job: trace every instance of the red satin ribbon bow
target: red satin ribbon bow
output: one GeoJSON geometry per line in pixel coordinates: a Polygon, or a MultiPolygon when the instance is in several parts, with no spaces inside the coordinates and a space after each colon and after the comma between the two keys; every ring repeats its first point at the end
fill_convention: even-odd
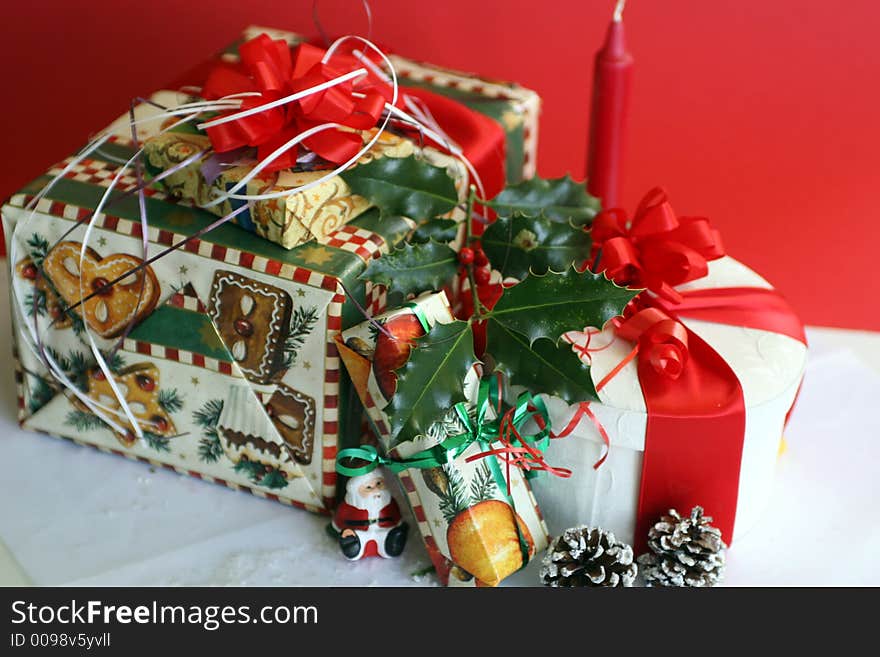
{"type": "Polygon", "coordinates": [[[648,192],[641,202],[632,221],[628,220],[625,211],[616,208],[602,211],[594,220],[591,232],[595,254],[599,254],[599,271],[605,271],[615,282],[635,287],[643,287],[668,300],[678,302],[682,297],[673,287],[708,275],[707,261],[723,257],[724,251],[719,233],[710,226],[708,219],[701,217],[677,217],[667,199],[665,191],[658,187],[648,192]]]}
{"type": "Polygon", "coordinates": [[[806,342],[802,325],[785,301],[773,290],[761,288],[718,288],[678,291],[673,287],[708,275],[708,261],[724,256],[720,237],[705,218],[676,217],[662,189],[656,188],[645,196],[631,222],[620,209],[604,210],[594,221],[592,230],[597,270],[604,270],[616,283],[646,288],[655,294],[642,294],[629,308],[625,319],[616,321],[617,335],[638,344],[597,386],[597,391],[638,355],[638,379],[645,400],[647,421],[636,530],[637,549],[644,550],[648,526],[667,508],[689,508],[698,503],[711,510],[716,524],[729,541],[734,532],[746,421],[746,408],[742,388],[736,374],[720,354],[678,320],[688,318],[779,333],[806,342]]]}
{"type": "Polygon", "coordinates": [[[658,308],[649,307],[639,311],[621,323],[617,328],[617,335],[625,339],[638,342],[639,360],[647,360],[656,371],[672,379],[678,379],[683,370],[688,358],[688,334],[685,327],[658,308]]]}
{"type": "MultiPolygon", "coordinates": [[[[257,147],[257,155],[260,161],[301,132],[323,123],[332,122],[358,130],[368,130],[376,125],[386,102],[392,99],[391,87],[370,73],[278,107],[209,128],[206,131],[216,152],[226,152],[245,146],[257,147]]],[[[212,100],[243,92],[259,92],[260,96],[251,96],[243,98],[240,111],[254,108],[333,79],[361,67],[357,59],[349,55],[334,56],[332,61],[340,66],[321,62],[326,51],[309,44],[300,44],[292,53],[287,43],[263,34],[239,46],[240,64],[218,63],[211,72],[202,90],[203,97],[212,100]]],[[[323,158],[336,164],[342,164],[356,155],[363,145],[363,139],[359,133],[339,130],[326,130],[306,138],[302,144],[323,158]]],[[[297,148],[291,148],[267,166],[266,170],[273,171],[289,168],[297,162],[297,148]]]]}

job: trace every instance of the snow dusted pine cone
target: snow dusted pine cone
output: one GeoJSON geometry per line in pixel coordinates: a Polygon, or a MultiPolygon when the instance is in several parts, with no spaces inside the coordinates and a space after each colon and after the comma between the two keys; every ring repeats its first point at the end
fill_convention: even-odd
{"type": "Polygon", "coordinates": [[[637,574],[637,566],[634,560],[632,548],[628,545],[616,541],[613,533],[597,528],[579,526],[566,530],[552,542],[545,555],[540,575],[544,584],[553,587],[600,587],[631,586],[637,574]]]}
{"type": "Polygon", "coordinates": [[[726,546],[721,539],[721,531],[710,525],[712,518],[704,515],[702,507],[696,506],[692,510],[689,518],[682,518],[678,512],[672,509],[650,528],[648,535],[648,545],[651,551],[638,557],[647,586],[690,587],[712,587],[722,579],[725,565],[725,554],[726,546]]]}

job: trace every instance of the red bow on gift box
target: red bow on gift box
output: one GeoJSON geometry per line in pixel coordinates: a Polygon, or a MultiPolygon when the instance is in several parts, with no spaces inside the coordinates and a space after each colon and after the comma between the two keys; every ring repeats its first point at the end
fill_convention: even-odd
{"type": "Polygon", "coordinates": [[[724,251],[718,231],[712,228],[705,217],[677,217],[667,199],[665,191],[658,186],[646,194],[630,222],[622,209],[603,210],[594,220],[591,232],[595,257],[599,258],[598,271],[605,271],[609,277],[619,284],[645,288],[670,301],[678,302],[682,297],[673,287],[706,276],[708,272],[707,261],[723,257],[724,251]]]}
{"type": "MultiPolygon", "coordinates": [[[[311,44],[301,43],[292,51],[285,41],[272,39],[264,34],[240,45],[240,63],[220,62],[214,66],[202,88],[202,96],[210,100],[245,94],[240,109],[222,114],[220,118],[259,108],[355,71],[366,68],[366,73],[308,96],[205,128],[216,152],[227,152],[245,146],[256,147],[258,159],[263,160],[298,134],[325,123],[337,123],[345,128],[316,132],[302,141],[304,146],[330,162],[343,164],[353,158],[364,145],[363,137],[353,130],[368,130],[376,126],[386,105],[394,100],[393,89],[372,64],[379,61],[356,52],[350,41],[339,42],[328,62],[324,62],[327,51],[311,44]]],[[[489,117],[474,111],[456,101],[424,89],[399,87],[399,105],[422,104],[449,138],[457,144],[464,156],[478,174],[488,199],[500,192],[505,183],[506,137],[501,125],[489,117]]],[[[291,148],[264,167],[269,172],[290,168],[297,162],[297,148],[291,148]]],[[[446,151],[445,145],[420,134],[420,140],[446,151]]]]}
{"type": "Polygon", "coordinates": [[[658,308],[649,307],[638,311],[618,324],[616,331],[617,335],[624,339],[637,342],[640,359],[646,359],[657,372],[675,380],[681,375],[688,358],[688,335],[685,327],[658,308]]]}
{"type": "MultiPolygon", "coordinates": [[[[353,130],[348,131],[341,129],[318,132],[303,140],[304,146],[334,164],[343,164],[356,155],[363,146],[363,139],[357,131],[375,127],[387,102],[392,100],[392,87],[366,69],[364,73],[299,99],[205,129],[216,152],[227,152],[245,146],[257,147],[258,159],[262,160],[301,132],[325,123],[335,123],[353,130]]],[[[244,93],[260,94],[244,97],[240,109],[225,116],[260,107],[335,79],[363,68],[359,60],[350,54],[333,54],[332,63],[325,62],[327,51],[309,44],[300,44],[292,54],[287,42],[263,34],[239,46],[240,64],[219,63],[211,72],[202,90],[203,97],[212,100],[244,93]]],[[[289,168],[297,161],[297,148],[291,148],[269,164],[265,170],[274,171],[289,168]]]]}
{"type": "MultiPolygon", "coordinates": [[[[607,210],[596,217],[592,230],[596,267],[618,283],[647,289],[650,293],[640,294],[614,324],[617,336],[636,343],[629,355],[608,373],[595,389],[600,390],[637,356],[638,381],[648,410],[636,529],[636,547],[643,550],[649,524],[668,508],[690,508],[698,503],[710,509],[728,542],[734,531],[747,412],[742,387],[735,372],[720,354],[683,322],[692,319],[775,332],[806,343],[802,324],[776,290],[760,287],[741,287],[676,290],[676,286],[707,276],[709,262],[725,255],[719,235],[706,218],[676,217],[662,189],[656,187],[645,196],[630,222],[622,210],[607,210]]],[[[571,432],[584,414],[589,415],[589,403],[582,403],[563,433],[571,432]]],[[[593,415],[589,416],[608,445],[608,436],[593,415]]],[[[589,343],[579,351],[590,355],[589,343]]]]}

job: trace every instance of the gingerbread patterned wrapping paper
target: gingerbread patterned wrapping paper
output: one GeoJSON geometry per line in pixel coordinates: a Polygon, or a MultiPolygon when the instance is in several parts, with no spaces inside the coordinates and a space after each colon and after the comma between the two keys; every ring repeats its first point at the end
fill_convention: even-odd
{"type": "MultiPolygon", "coordinates": [[[[87,218],[133,151],[125,116],[110,127],[115,136],[87,158],[69,169],[30,210],[26,204],[73,160],[67,159],[12,197],[1,209],[7,244],[14,245],[15,262],[10,261],[20,420],[23,426],[311,510],[328,512],[336,500],[335,456],[340,447],[359,440],[362,411],[340,366],[334,336],[364,318],[345,290],[371,314],[382,311],[385,301],[383,289],[357,279],[368,261],[400,243],[416,225],[400,217],[381,218],[373,208],[326,236],[325,244],[314,242],[289,250],[231,224],[222,225],[106,288],[107,284],[142,263],[143,249],[137,195],[120,196],[137,183],[133,169],[120,177],[110,203],[94,224],[82,262],[80,256],[87,218]],[[43,347],[86,400],[65,389],[46,367],[31,332],[34,322],[43,347]],[[97,367],[83,330],[86,325],[108,360],[112,381],[97,367]],[[144,436],[138,439],[114,394],[119,389],[144,436]],[[95,403],[120,421],[115,429],[92,412],[95,403]],[[99,292],[69,314],[63,310],[81,298],[81,293],[99,292]]],[[[161,190],[146,190],[149,257],[196,233],[217,218],[208,212],[174,203],[161,190]]],[[[141,119],[154,109],[142,104],[134,113],[141,119]]]]}
{"type": "MultiPolygon", "coordinates": [[[[399,476],[418,524],[418,528],[441,582],[451,586],[493,586],[526,565],[546,548],[548,540],[546,527],[523,471],[516,467],[508,468],[493,455],[468,461],[486,447],[475,442],[452,461],[439,467],[405,469],[399,476]]],[[[343,331],[338,337],[340,355],[366,410],[382,448],[392,459],[406,459],[430,449],[449,438],[466,432],[466,428],[452,409],[438,409],[438,420],[422,435],[403,438],[390,436],[388,419],[383,410],[396,389],[395,368],[406,355],[399,347],[415,336],[423,334],[419,320],[410,306],[382,313],[374,319],[397,340],[377,330],[373,322],[366,322],[343,331]]],[[[423,295],[414,300],[429,325],[454,321],[445,293],[423,295]]],[[[481,365],[477,365],[468,372],[464,382],[465,397],[476,403],[481,365]]]]}

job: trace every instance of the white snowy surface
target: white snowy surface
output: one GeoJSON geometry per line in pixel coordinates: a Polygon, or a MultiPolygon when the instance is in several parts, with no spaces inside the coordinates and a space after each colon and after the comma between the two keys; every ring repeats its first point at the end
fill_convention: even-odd
{"type": "MultiPolygon", "coordinates": [[[[0,543],[8,546],[8,556],[0,548],[0,583],[11,584],[23,575],[37,585],[296,585],[437,586],[434,575],[412,576],[430,563],[419,538],[414,532],[401,559],[370,559],[352,563],[345,561],[325,532],[326,518],[50,437],[20,431],[15,420],[15,397],[11,367],[0,371],[0,543]]],[[[812,328],[810,361],[798,408],[786,433],[788,451],[781,458],[769,508],[755,527],[738,541],[729,554],[726,585],[880,585],[880,519],[877,465],[880,460],[880,417],[875,412],[880,394],[880,334],[812,328]],[[843,550],[844,561],[829,566],[827,555],[843,550]]],[[[528,569],[508,579],[505,584],[537,585],[537,558],[528,569]]],[[[8,321],[0,323],[0,353],[10,353],[8,321]]],[[[6,307],[6,279],[0,279],[0,307],[6,307]]]]}

